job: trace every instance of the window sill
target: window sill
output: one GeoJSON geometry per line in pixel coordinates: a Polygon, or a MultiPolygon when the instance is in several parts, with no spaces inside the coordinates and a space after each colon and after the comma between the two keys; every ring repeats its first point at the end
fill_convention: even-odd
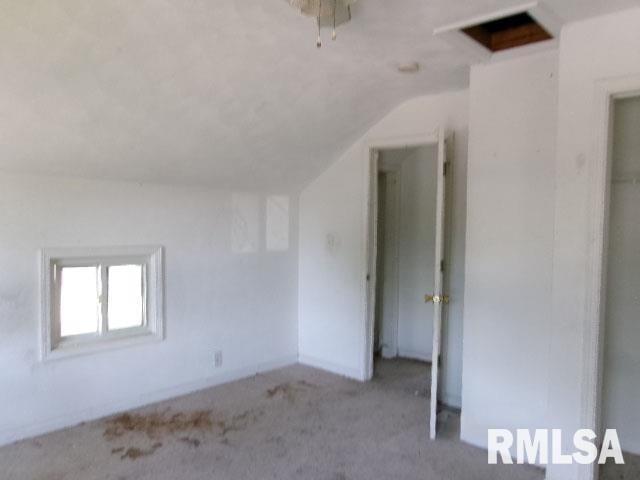
{"type": "Polygon", "coordinates": [[[164,340],[162,336],[156,333],[150,332],[144,332],[133,335],[129,335],[125,337],[115,338],[100,339],[93,341],[85,341],[83,342],[62,344],[45,352],[42,361],[45,363],[58,360],[111,351],[126,348],[162,342],[164,340]]]}

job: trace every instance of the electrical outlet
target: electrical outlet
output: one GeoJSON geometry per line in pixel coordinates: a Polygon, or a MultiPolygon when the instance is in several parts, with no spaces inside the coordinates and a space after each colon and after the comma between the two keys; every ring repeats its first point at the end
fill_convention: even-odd
{"type": "Polygon", "coordinates": [[[219,368],[222,366],[223,360],[223,355],[222,351],[215,351],[214,356],[214,364],[215,368],[219,368]]]}

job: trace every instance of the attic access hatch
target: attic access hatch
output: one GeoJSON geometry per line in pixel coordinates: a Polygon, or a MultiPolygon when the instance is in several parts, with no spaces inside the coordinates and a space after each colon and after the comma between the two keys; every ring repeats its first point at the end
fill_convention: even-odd
{"type": "Polygon", "coordinates": [[[505,17],[469,27],[460,30],[477,42],[493,52],[505,50],[538,42],[553,39],[552,35],[533,18],[526,12],[505,17]]]}
{"type": "Polygon", "coordinates": [[[560,35],[561,21],[550,9],[540,2],[530,2],[517,6],[459,22],[436,29],[434,35],[440,36],[456,47],[464,50],[478,61],[488,60],[496,54],[520,47],[547,42],[545,45],[560,35]]]}

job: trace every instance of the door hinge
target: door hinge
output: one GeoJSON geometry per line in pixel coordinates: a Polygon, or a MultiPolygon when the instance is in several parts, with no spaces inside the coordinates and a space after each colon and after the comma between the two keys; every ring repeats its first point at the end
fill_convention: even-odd
{"type": "Polygon", "coordinates": [[[443,175],[446,176],[448,171],[449,161],[445,161],[443,165],[443,175]]]}
{"type": "Polygon", "coordinates": [[[440,270],[443,274],[445,270],[445,263],[443,259],[440,263],[440,270]]]}

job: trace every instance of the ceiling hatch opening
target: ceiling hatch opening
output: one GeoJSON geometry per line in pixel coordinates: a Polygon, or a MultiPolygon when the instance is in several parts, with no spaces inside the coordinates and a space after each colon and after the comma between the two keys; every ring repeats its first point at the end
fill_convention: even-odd
{"type": "Polygon", "coordinates": [[[524,12],[492,20],[460,29],[462,32],[492,52],[496,52],[553,39],[553,36],[527,12],[524,12]]]}

